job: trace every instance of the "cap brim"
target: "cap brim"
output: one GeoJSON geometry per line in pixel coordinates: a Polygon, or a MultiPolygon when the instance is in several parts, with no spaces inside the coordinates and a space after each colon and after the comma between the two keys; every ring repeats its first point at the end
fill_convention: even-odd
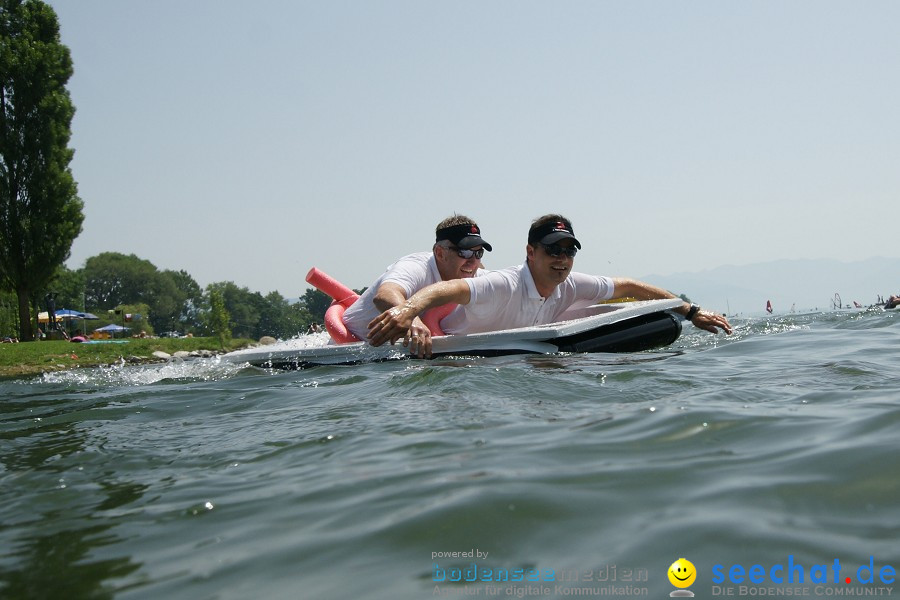
{"type": "Polygon", "coordinates": [[[479,236],[467,236],[456,242],[456,246],[462,249],[469,249],[474,247],[481,246],[488,251],[492,251],[492,246],[479,236]]]}
{"type": "Polygon", "coordinates": [[[547,235],[539,241],[544,244],[553,244],[563,239],[572,239],[576,248],[581,249],[581,245],[579,241],[574,236],[567,232],[554,232],[547,235]]]}

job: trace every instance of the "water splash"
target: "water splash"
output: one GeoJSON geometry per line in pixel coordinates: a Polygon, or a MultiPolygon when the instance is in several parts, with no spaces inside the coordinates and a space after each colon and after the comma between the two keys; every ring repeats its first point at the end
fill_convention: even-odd
{"type": "Polygon", "coordinates": [[[230,378],[245,368],[241,365],[226,362],[217,357],[207,358],[181,359],[174,358],[162,364],[134,365],[126,364],[124,360],[114,365],[47,373],[29,383],[37,384],[54,384],[96,387],[121,387],[149,385],[168,380],[177,381],[216,381],[230,378]]]}

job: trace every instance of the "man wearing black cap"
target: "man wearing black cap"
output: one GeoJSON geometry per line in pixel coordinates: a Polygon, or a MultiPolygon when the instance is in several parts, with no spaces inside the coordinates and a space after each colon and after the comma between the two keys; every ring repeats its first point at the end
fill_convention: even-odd
{"type": "MultiPolygon", "coordinates": [[[[410,336],[408,323],[425,310],[448,303],[461,305],[441,321],[442,329],[449,334],[464,334],[515,328],[551,323],[572,318],[571,312],[605,300],[630,297],[639,300],[676,298],[673,294],[661,288],[632,279],[595,276],[571,271],[575,256],[581,245],[575,236],[571,222],[561,215],[546,215],[534,221],[529,230],[525,264],[488,273],[476,279],[443,282],[420,290],[401,306],[385,311],[370,322],[368,337],[373,346],[404,338],[404,345],[408,344],[410,336]]],[[[676,310],[698,327],[714,333],[720,329],[731,334],[731,326],[722,315],[700,310],[696,305],[686,303],[676,310]]]]}
{"type": "MultiPolygon", "coordinates": [[[[491,251],[493,247],[481,237],[479,228],[475,221],[463,215],[454,215],[437,224],[432,252],[423,252],[405,256],[388,267],[382,276],[371,285],[344,313],[343,320],[348,330],[360,339],[366,339],[368,323],[380,313],[405,303],[415,292],[434,283],[463,278],[470,278],[480,273],[481,259],[485,250],[491,251]]],[[[409,329],[417,347],[421,347],[424,353],[431,353],[431,332],[417,316],[411,322],[409,329]]]]}

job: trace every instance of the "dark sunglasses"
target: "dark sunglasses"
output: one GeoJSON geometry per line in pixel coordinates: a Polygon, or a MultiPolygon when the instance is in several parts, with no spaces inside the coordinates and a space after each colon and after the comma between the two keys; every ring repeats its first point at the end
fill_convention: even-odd
{"type": "Polygon", "coordinates": [[[455,251],[460,258],[466,259],[475,258],[480,259],[483,257],[485,250],[482,248],[477,250],[467,249],[463,249],[453,246],[448,249],[455,251]]]}
{"type": "Polygon", "coordinates": [[[556,257],[563,253],[570,258],[574,258],[578,250],[575,246],[568,247],[564,247],[558,244],[546,244],[540,243],[540,244],[548,255],[552,257],[556,257]]]}

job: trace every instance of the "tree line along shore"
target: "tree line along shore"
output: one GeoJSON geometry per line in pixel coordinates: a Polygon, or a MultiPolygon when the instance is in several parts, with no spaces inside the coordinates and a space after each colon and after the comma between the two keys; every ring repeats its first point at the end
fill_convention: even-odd
{"type": "MultiPolygon", "coordinates": [[[[127,335],[152,336],[171,332],[198,337],[242,338],[255,339],[267,336],[283,339],[307,332],[314,323],[321,323],[332,299],[318,290],[308,288],[298,300],[292,301],[275,292],[263,295],[229,281],[213,283],[203,288],[185,271],[159,270],[151,262],[133,255],[107,252],[87,259],[83,268],[74,270],[59,265],[50,281],[35,293],[30,312],[35,325],[43,332],[54,328],[51,324],[37,321],[38,314],[48,311],[48,302],[52,300],[55,310],[69,309],[89,313],[98,319],[61,321],[59,327],[67,328],[69,336],[92,331],[107,324],[123,325],[128,328],[127,335]]],[[[8,291],[0,291],[0,336],[19,338],[16,295],[8,291]]]]}

